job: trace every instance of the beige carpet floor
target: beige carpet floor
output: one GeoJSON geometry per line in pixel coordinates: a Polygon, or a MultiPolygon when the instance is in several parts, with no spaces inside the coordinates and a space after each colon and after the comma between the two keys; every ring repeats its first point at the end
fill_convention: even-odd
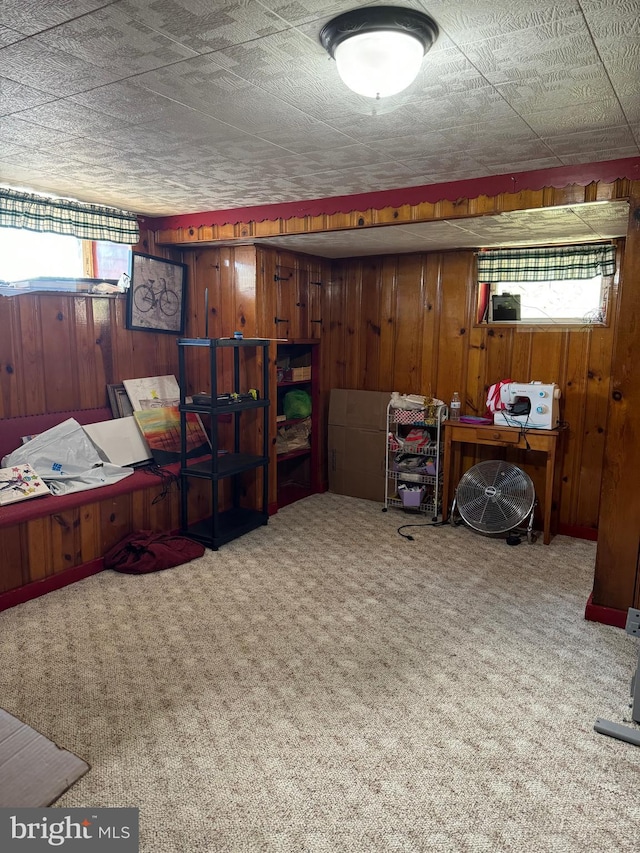
{"type": "Polygon", "coordinates": [[[281,510],[268,525],[188,565],[147,576],[101,574],[0,614],[0,706],[89,762],[92,769],[58,801],[57,806],[139,806],[142,853],[298,853],[385,851],[616,853],[637,849],[640,820],[640,749],[593,732],[596,716],[622,722],[629,714],[629,684],[638,656],[637,642],[620,629],[583,621],[584,606],[592,586],[595,544],[563,537],[512,547],[461,527],[416,527],[412,543],[395,532],[409,517],[396,509],[383,514],[379,504],[324,493],[281,510]]]}

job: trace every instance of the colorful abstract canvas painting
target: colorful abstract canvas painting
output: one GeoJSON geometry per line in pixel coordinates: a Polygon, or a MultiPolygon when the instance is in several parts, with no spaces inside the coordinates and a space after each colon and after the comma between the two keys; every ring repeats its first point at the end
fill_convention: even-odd
{"type": "MultiPolygon", "coordinates": [[[[180,416],[178,408],[174,406],[145,409],[134,412],[134,416],[157,464],[163,465],[180,460],[180,445],[181,439],[180,416]]],[[[187,435],[186,433],[187,459],[205,455],[211,452],[210,444],[197,414],[187,412],[186,417],[187,435]]]]}

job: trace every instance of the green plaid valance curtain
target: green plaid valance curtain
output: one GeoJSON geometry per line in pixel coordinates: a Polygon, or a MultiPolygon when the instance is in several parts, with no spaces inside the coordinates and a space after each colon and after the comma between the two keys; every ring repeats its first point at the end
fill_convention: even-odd
{"type": "Polygon", "coordinates": [[[600,244],[586,244],[551,248],[535,248],[504,250],[489,250],[477,253],[478,280],[485,283],[504,282],[530,282],[575,279],[590,279],[599,274],[606,276],[615,273],[615,246],[600,244]]]}
{"type": "Polygon", "coordinates": [[[112,208],[70,200],[25,193],[0,187],[0,226],[69,235],[88,240],[104,240],[118,243],[135,244],[139,239],[139,230],[136,214],[112,208]]]}

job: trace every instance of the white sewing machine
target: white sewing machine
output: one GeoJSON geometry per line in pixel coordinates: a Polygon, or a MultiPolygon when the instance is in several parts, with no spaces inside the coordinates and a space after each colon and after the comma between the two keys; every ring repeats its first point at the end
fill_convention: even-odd
{"type": "Polygon", "coordinates": [[[505,408],[494,413],[494,424],[505,426],[520,426],[525,428],[546,429],[553,429],[557,427],[559,422],[559,401],[561,394],[560,389],[555,383],[545,384],[541,382],[519,383],[512,382],[501,386],[500,391],[500,399],[505,408]]]}

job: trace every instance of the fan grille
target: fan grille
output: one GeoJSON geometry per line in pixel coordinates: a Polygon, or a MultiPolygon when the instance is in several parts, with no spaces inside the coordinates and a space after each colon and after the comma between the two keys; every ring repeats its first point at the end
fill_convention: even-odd
{"type": "Polygon", "coordinates": [[[456,504],[461,517],[471,528],[484,533],[499,533],[506,532],[521,524],[527,517],[533,508],[535,500],[535,490],[531,478],[523,471],[513,464],[497,460],[488,460],[475,465],[463,475],[456,490],[456,504]]]}

